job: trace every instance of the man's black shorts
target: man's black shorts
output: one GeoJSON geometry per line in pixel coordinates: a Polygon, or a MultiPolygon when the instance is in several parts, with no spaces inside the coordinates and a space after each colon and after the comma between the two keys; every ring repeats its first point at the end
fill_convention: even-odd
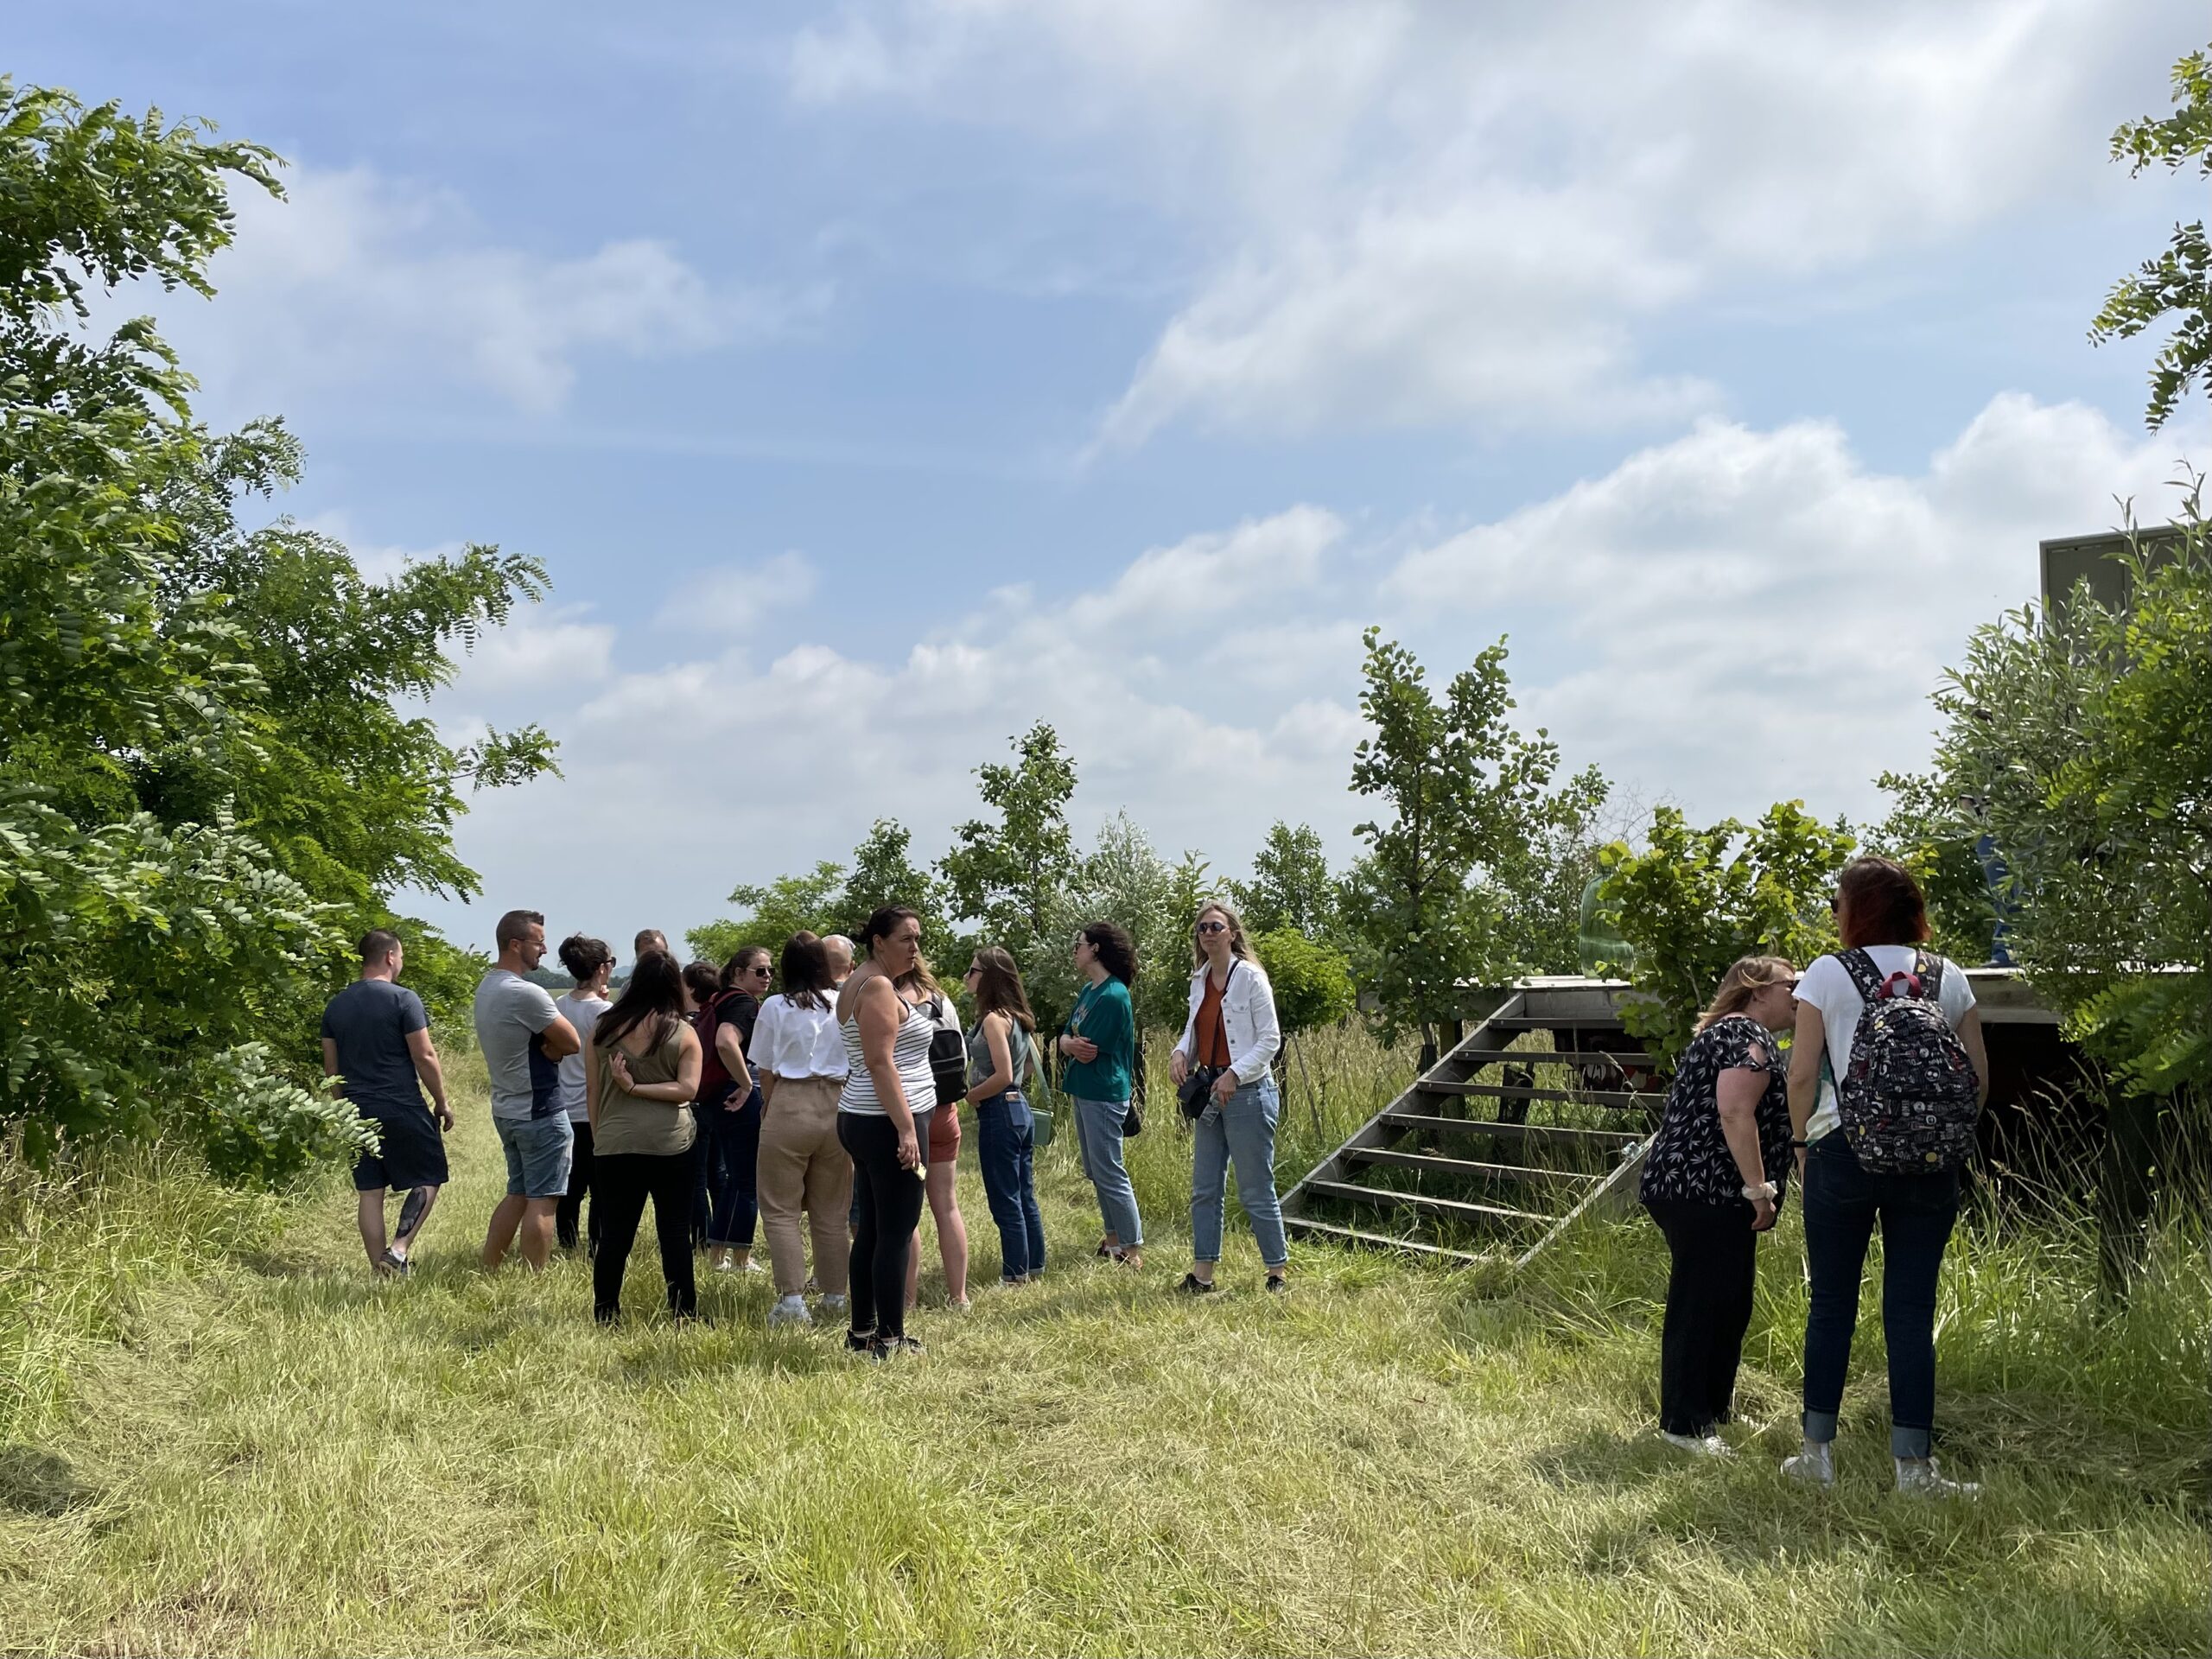
{"type": "Polygon", "coordinates": [[[353,1179],[357,1192],[445,1185],[448,1178],[448,1160],[441,1130],[429,1109],[424,1108],[391,1116],[377,1116],[368,1120],[382,1132],[381,1149],[364,1155],[354,1167],[353,1179]]]}

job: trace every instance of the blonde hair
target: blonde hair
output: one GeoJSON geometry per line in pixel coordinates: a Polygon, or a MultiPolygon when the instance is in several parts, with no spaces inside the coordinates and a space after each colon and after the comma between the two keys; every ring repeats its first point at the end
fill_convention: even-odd
{"type": "Polygon", "coordinates": [[[1695,1029],[1700,1033],[1720,1019],[1742,1012],[1759,991],[1794,978],[1796,970],[1788,959],[1768,956],[1749,956],[1738,959],[1725,972],[1712,1001],[1700,1019],[1695,1029]]]}
{"type": "Polygon", "coordinates": [[[1230,951],[1234,958],[1249,962],[1254,959],[1246,942],[1240,917],[1230,905],[1221,899],[1208,899],[1200,905],[1193,918],[1192,929],[1192,953],[1194,970],[1206,966],[1207,957],[1197,934],[1197,925],[1209,912],[1217,913],[1228,923],[1230,951]]]}

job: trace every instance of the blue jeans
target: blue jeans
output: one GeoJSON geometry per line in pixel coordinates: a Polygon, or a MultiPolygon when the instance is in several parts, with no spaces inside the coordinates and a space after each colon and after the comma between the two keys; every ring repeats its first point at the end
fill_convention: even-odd
{"type": "Polygon", "coordinates": [[[1273,1177],[1274,1132],[1280,1117],[1280,1094],[1271,1076],[1240,1086],[1226,1103],[1211,1098],[1193,1129],[1192,1222],[1194,1261],[1217,1263],[1221,1256],[1225,1186],[1229,1165],[1234,1161],[1239,1199],[1250,1223],[1264,1265],[1272,1270],[1287,1264],[1287,1238],[1273,1177]]]}
{"type": "Polygon", "coordinates": [[[977,1103],[975,1109],[978,1158],[988,1203],[1001,1241],[1001,1277],[1011,1280],[1044,1270],[1046,1238],[1033,1183],[1033,1117],[1026,1100],[1018,1090],[1011,1090],[977,1103]]]}
{"type": "Polygon", "coordinates": [[[1109,1102],[1074,1098],[1072,1103],[1084,1170],[1096,1190],[1105,1231],[1125,1247],[1141,1243],[1141,1223],[1132,1184],[1123,1164],[1123,1125],[1129,1103],[1126,1100],[1109,1102]]]}
{"type": "Polygon", "coordinates": [[[1885,1243],[1882,1312],[1888,1359],[1893,1456],[1922,1459],[1929,1455],[1935,1403],[1934,1324],[1940,1266],[1960,1207],[1957,1174],[1872,1174],[1864,1169],[1840,1132],[1830,1132],[1814,1143],[1807,1155],[1802,1200],[1810,1297],[1805,1342],[1802,1427],[1806,1440],[1821,1443],[1834,1440],[1856,1322],[1866,1253],[1878,1218],[1885,1243]]]}
{"type": "Polygon", "coordinates": [[[708,1165],[711,1178],[711,1216],[707,1227],[709,1245],[728,1245],[749,1250],[753,1244],[757,1214],[756,1188],[759,1146],[763,1106],[757,1085],[741,1108],[734,1112],[719,1107],[702,1109],[699,1113],[713,1145],[708,1165]]]}
{"type": "Polygon", "coordinates": [[[497,1117],[493,1121],[505,1154],[508,1196],[521,1196],[533,1199],[559,1199],[565,1195],[570,1177],[574,1137],[572,1127],[564,1112],[552,1116],[524,1119],[497,1117]]]}

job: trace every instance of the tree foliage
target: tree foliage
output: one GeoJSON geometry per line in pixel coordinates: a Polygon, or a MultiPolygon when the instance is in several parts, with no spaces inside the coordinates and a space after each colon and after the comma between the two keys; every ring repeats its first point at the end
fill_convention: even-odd
{"type": "Polygon", "coordinates": [[[225,1173],[269,1179],[359,1141],[353,1114],[312,1089],[313,1011],[347,969],[341,950],[363,927],[391,921],[390,897],[404,883],[466,893],[475,878],[453,857],[448,834],[461,783],[507,781],[550,763],[550,742],[534,730],[456,751],[392,706],[451,674],[444,650],[540,589],[537,568],[481,549],[370,584],[336,544],[286,526],[248,533],[238,510],[297,477],[297,446],[273,423],[219,437],[191,419],[189,378],[144,318],[89,333],[88,291],[142,279],[207,294],[206,262],[231,239],[232,186],[276,189],[270,152],[179,126],[0,80],[0,1117],[41,1159],[69,1139],[192,1128],[225,1173]]]}
{"type": "Polygon", "coordinates": [[[1707,829],[1693,829],[1678,808],[1658,806],[1643,852],[1617,841],[1599,855],[1606,874],[1599,901],[1635,956],[1631,964],[1606,963],[1607,969],[1631,979],[1637,993],[1623,1001],[1623,1021],[1633,1033],[1658,1040],[1660,1052],[1671,1060],[1687,1044],[1727,967],[1740,956],[1757,954],[1783,956],[1801,967],[1833,945],[1834,931],[1824,891],[1856,843],[1844,824],[1822,825],[1795,801],[1775,804],[1751,827],[1730,818],[1707,829]]]}
{"type": "Polygon", "coordinates": [[[804,930],[823,936],[840,932],[857,940],[867,918],[885,905],[901,904],[915,909],[922,919],[925,957],[940,966],[958,950],[943,906],[943,883],[911,861],[912,833],[896,819],[878,819],[853,853],[850,864],[823,860],[805,874],[785,875],[764,885],[741,884],[730,893],[730,901],[746,908],[742,917],[709,923],[687,932],[687,943],[696,955],[720,964],[741,948],[760,945],[778,954],[792,934],[804,930]]]}
{"type": "Polygon", "coordinates": [[[1285,928],[1249,938],[1250,945],[1267,973],[1273,989],[1280,1026],[1287,1035],[1335,1024],[1350,1016],[1357,1007],[1351,961],[1345,951],[1295,929],[1285,928]]]}
{"type": "Polygon", "coordinates": [[[1341,924],[1339,885],[1330,871],[1321,836],[1308,824],[1294,827],[1279,819],[1272,824],[1259,851],[1254,856],[1251,880],[1230,882],[1229,888],[1249,936],[1292,930],[1315,940],[1332,937],[1341,924]]]}
{"type": "Polygon", "coordinates": [[[2183,502],[2181,540],[2152,554],[2139,542],[2126,554],[2131,597],[2117,609],[2100,603],[2084,585],[2056,607],[2029,606],[1977,631],[1934,700],[1944,721],[1929,775],[1904,780],[1928,842],[1954,846],[1986,834],[2011,874],[2006,942],[2043,997],[2066,1018],[2070,1033],[2113,1065],[2128,1084],[2157,1094],[2212,1082],[2212,1011],[2205,954],[2212,937],[2212,553],[2194,484],[2183,502]]]}
{"type": "Polygon", "coordinates": [[[1461,986],[1496,982],[1514,970],[1494,889],[1477,882],[1479,873],[1510,867],[1534,837],[1559,821],[1560,804],[1545,793],[1558,761],[1557,747],[1541,729],[1532,740],[1513,728],[1504,641],[1486,649],[1437,696],[1411,652],[1368,629],[1361,709],[1376,731],[1355,749],[1351,787],[1389,810],[1389,815],[1356,826],[1367,848],[1344,886],[1344,915],[1362,982],[1375,993],[1385,1039],[1418,1031],[1426,1064],[1435,1056],[1439,1030],[1459,1018],[1461,986]]]}
{"type": "Polygon", "coordinates": [[[1069,889],[1077,872],[1077,860],[1066,810],[1077,784],[1077,772],[1052,726],[1040,721],[1014,742],[1015,764],[986,763],[977,769],[982,802],[997,816],[963,822],[954,832],[954,845],[940,862],[956,916],[979,925],[985,938],[1008,947],[1040,942],[1051,929],[1055,897],[1069,889]]]}
{"type": "MultiPolygon", "coordinates": [[[[2162,426],[2212,363],[2212,251],[2202,219],[2176,226],[2167,249],[2114,284],[2092,324],[2089,337],[2094,344],[2136,336],[2177,313],[2179,318],[2153,362],[2145,423],[2153,430],[2162,426]]],[[[2193,167],[2201,181],[2212,181],[2212,47],[2182,57],[2171,73],[2174,113],[2165,118],[2145,117],[2120,125],[2111,139],[2112,157],[2128,161],[2132,176],[2159,165],[2174,174],[2193,167]]]]}

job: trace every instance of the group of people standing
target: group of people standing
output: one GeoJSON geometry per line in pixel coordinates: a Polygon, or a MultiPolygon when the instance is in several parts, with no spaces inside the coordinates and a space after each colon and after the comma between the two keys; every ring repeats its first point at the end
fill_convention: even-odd
{"type": "Polygon", "coordinates": [[[1907,1494],[1970,1497],[1976,1487],[1943,1474],[1934,1455],[1936,1319],[1941,1266],[1961,1204],[1961,1173],[1989,1086],[1989,1064],[1972,986],[1955,963],[1921,947],[1930,935],[1923,893],[1909,872],[1890,860],[1865,856],[1846,866],[1833,899],[1840,950],[1818,957],[1802,973],[1780,957],[1745,957],[1728,969],[1676,1068],[1662,1122],[1646,1155],[1640,1194],[1672,1253],[1661,1354],[1661,1433],[1675,1446],[1708,1456],[1731,1452],[1718,1429],[1730,1421],[1742,1345],[1753,1313],[1758,1235],[1773,1229],[1793,1172],[1802,1182],[1809,1305],[1804,1340],[1801,1449],[1782,1465],[1787,1476],[1823,1487],[1834,1481],[1833,1451],[1869,1243],[1879,1227],[1895,1489],[1907,1494]],[[1775,1038],[1792,1033],[1786,1057],[1775,1038]]]}
{"type": "MultiPolygon", "coordinates": [[[[776,1293],[772,1323],[810,1322],[810,1291],[825,1313],[848,1315],[848,1346],[878,1358],[918,1348],[905,1330],[918,1275],[920,1213],[932,1210],[951,1303],[967,1306],[967,1240],[953,1179],[967,1107],[1007,1286],[1041,1277],[1046,1243],[1034,1185],[1035,1121],[1027,1091],[1040,1066],[1037,1023],[1013,956],[995,945],[976,950],[963,979],[974,1020],[965,1027],[922,953],[919,916],[896,905],[871,915],[858,940],[795,933],[778,957],[750,945],[722,964],[678,965],[658,931],[640,932],[628,982],[611,995],[614,954],[602,940],[574,934],[559,949],[574,986],[557,1000],[531,977],[548,951],[543,914],[512,910],[497,924],[498,959],[479,985],[473,1009],[508,1179],[480,1252],[491,1269],[513,1251],[540,1269],[556,1247],[589,1251],[595,1318],[614,1321],[629,1255],[650,1201],[671,1311],[696,1312],[695,1247],[720,1271],[754,1271],[755,1231],[765,1231],[776,1293]]],[[[1230,1165],[1273,1291],[1287,1284],[1287,1251],[1272,1167],[1280,1101],[1271,1068],[1281,1042],[1270,988],[1230,906],[1210,902],[1194,919],[1188,1019],[1170,1061],[1180,1106],[1193,1125],[1192,1264],[1179,1288],[1193,1295],[1213,1292],[1230,1165]]],[[[404,948],[381,931],[363,939],[361,976],[331,1001],[322,1026],[325,1068],[380,1135],[355,1170],[362,1239],[374,1270],[400,1274],[448,1172],[442,1135],[453,1122],[423,1004],[397,983],[404,948]],[[387,1193],[404,1192],[397,1230],[386,1236],[387,1193]]],[[[1135,950],[1124,929],[1106,920],[1085,925],[1071,945],[1084,986],[1055,1044],[1103,1231],[1096,1254],[1129,1268],[1143,1265],[1143,1227],[1123,1146],[1142,1126],[1135,1093],[1135,950]]]]}

